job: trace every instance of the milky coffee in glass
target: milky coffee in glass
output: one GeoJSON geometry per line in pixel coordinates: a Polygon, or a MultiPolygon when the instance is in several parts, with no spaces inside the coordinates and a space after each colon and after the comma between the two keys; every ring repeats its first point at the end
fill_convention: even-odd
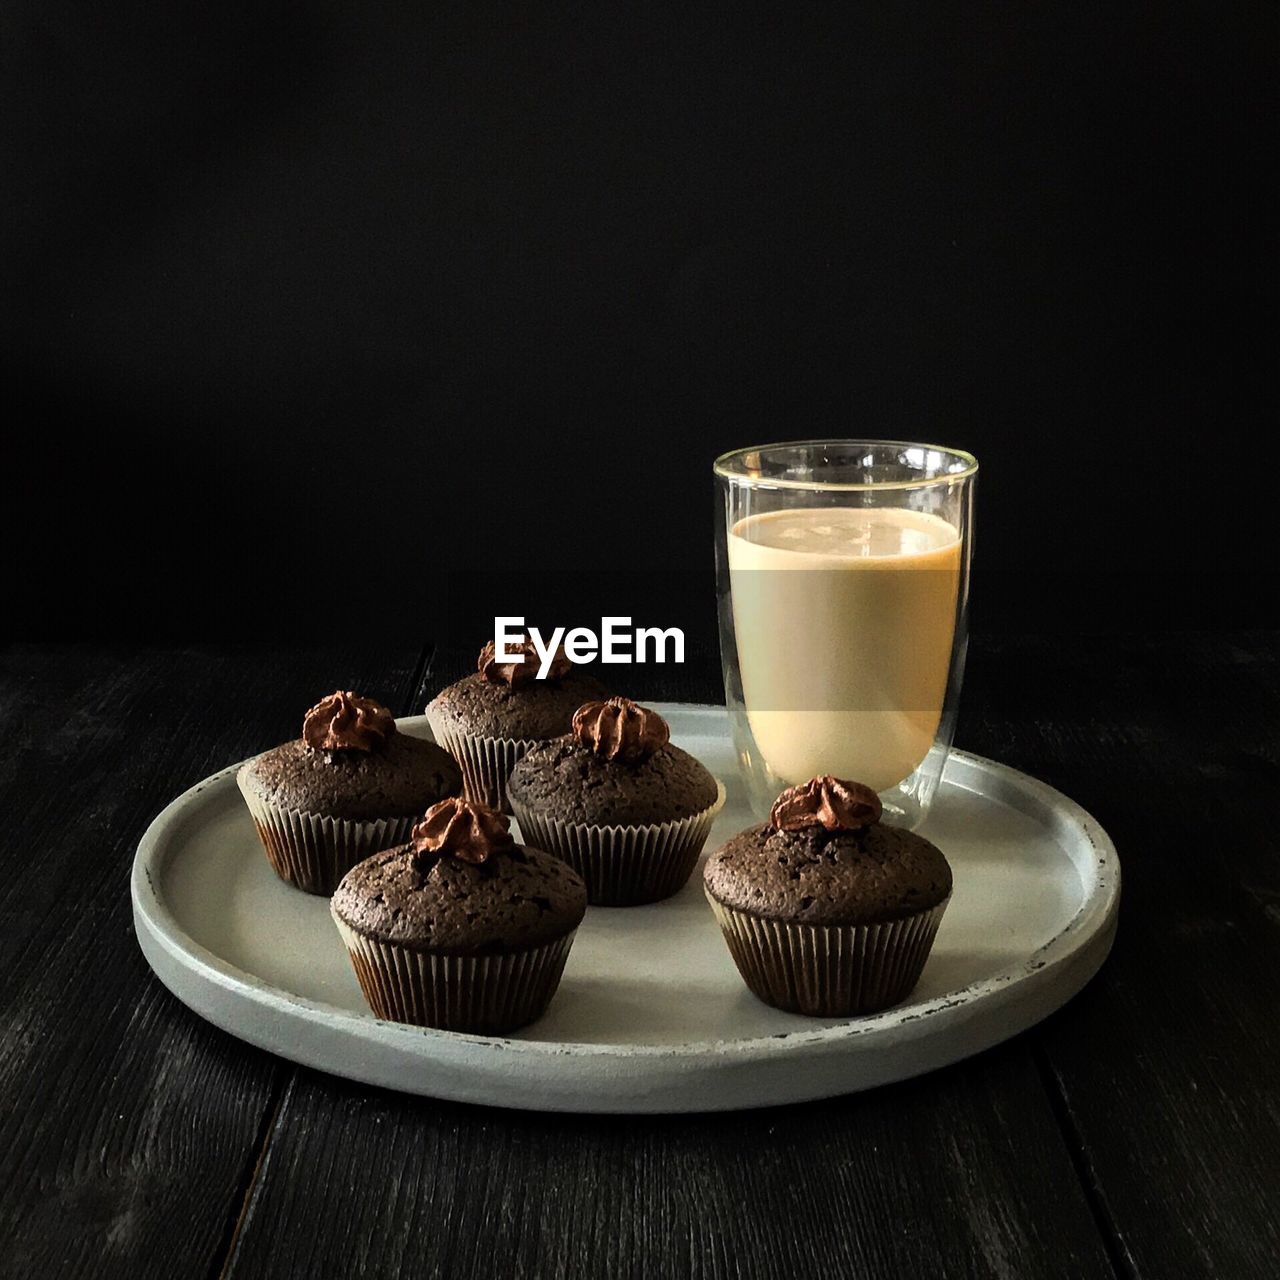
{"type": "Polygon", "coordinates": [[[961,546],[956,529],[940,517],[914,511],[798,508],[749,517],[737,523],[728,539],[732,601],[745,708],[754,739],[773,772],[791,784],[824,772],[862,781],[880,792],[899,784],[921,764],[933,743],[940,722],[953,644],[961,546]]]}
{"type": "Polygon", "coordinates": [[[727,456],[716,464],[723,495],[720,547],[721,632],[731,724],[754,809],[762,812],[781,788],[825,773],[869,784],[909,824],[922,819],[946,761],[963,656],[973,464],[970,456],[926,446],[831,441],[774,446],[727,456]],[[824,488],[827,473],[839,478],[824,488]]]}

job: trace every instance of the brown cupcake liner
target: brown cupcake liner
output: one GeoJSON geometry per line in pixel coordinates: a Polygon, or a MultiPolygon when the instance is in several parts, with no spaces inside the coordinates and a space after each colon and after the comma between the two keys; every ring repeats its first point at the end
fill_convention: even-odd
{"type": "Polygon", "coordinates": [[[368,938],[354,930],[331,911],[368,1005],[378,1018],[425,1027],[471,1033],[504,1033],[529,1024],[544,1013],[559,984],[576,930],[549,943],[504,954],[466,955],[426,952],[368,938]]]}
{"type": "Polygon", "coordinates": [[[243,768],[236,779],[270,864],[280,879],[308,893],[330,897],[346,872],[372,854],[408,841],[417,818],[409,817],[362,821],[346,820],[278,807],[262,799],[247,786],[243,768]]]}
{"type": "Polygon", "coordinates": [[[766,920],[721,904],[708,892],[707,897],[721,927],[729,951],[746,985],[762,1001],[778,1008],[807,1015],[833,1017],[873,1013],[903,1001],[918,982],[950,898],[930,909],[893,922],[855,926],[833,926],[766,920]]]}
{"type": "Polygon", "coordinates": [[[515,765],[540,741],[489,737],[467,733],[429,705],[425,711],[435,741],[453,757],[462,771],[466,799],[509,814],[511,810],[506,791],[506,783],[515,765]]]}
{"type": "Polygon", "coordinates": [[[524,843],[547,851],[570,865],[586,882],[589,904],[603,906],[634,906],[658,901],[674,895],[688,881],[716,816],[725,803],[726,791],[717,779],[717,799],[711,806],[690,817],[649,825],[593,825],[563,821],[531,811],[513,799],[513,808],[524,843]]]}

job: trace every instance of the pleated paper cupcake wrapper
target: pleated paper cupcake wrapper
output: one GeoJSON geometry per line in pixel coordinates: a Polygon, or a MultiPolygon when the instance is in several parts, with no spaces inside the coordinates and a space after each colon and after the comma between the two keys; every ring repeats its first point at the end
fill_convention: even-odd
{"type": "Polygon", "coordinates": [[[348,870],[374,853],[407,842],[417,819],[413,817],[360,821],[345,820],[277,807],[264,801],[245,786],[240,776],[236,778],[271,866],[283,881],[312,894],[330,896],[348,870]]]}
{"type": "Polygon", "coordinates": [[[629,906],[655,902],[674,895],[688,881],[717,814],[725,803],[726,792],[717,780],[717,799],[712,806],[690,817],[653,825],[601,826],[567,822],[532,812],[514,800],[513,807],[524,843],[549,852],[571,866],[586,882],[589,904],[604,906],[629,906]]]}
{"type": "Polygon", "coordinates": [[[723,905],[707,894],[733,959],[749,989],[764,1002],[784,1010],[818,1016],[840,1016],[871,1013],[901,1002],[918,982],[949,900],[909,917],[888,923],[858,926],[829,926],[765,920],[723,905]]]}
{"type": "Polygon", "coordinates": [[[474,956],[422,952],[364,937],[331,913],[347,950],[365,999],[378,1018],[432,1028],[475,1033],[500,1033],[514,1030],[535,1020],[545,1011],[558,986],[576,931],[543,945],[506,954],[474,956]]]}
{"type": "Polygon", "coordinates": [[[539,744],[537,740],[528,740],[486,737],[466,733],[428,706],[426,713],[435,741],[453,757],[462,771],[466,798],[502,812],[511,813],[506,791],[507,779],[517,763],[530,750],[539,744]]]}

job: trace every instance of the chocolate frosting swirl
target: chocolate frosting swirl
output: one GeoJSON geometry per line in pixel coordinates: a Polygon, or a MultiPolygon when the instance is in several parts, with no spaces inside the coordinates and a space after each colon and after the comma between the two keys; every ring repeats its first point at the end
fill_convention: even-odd
{"type": "MultiPolygon", "coordinates": [[[[477,663],[477,669],[487,681],[499,684],[505,683],[513,689],[527,686],[537,680],[541,659],[531,640],[527,639],[516,647],[524,654],[524,662],[499,662],[496,655],[496,648],[493,641],[487,642],[480,653],[477,663]]],[[[573,665],[561,646],[553,655],[545,680],[557,683],[568,674],[573,665]]]]}
{"type": "Polygon", "coordinates": [[[394,718],[389,710],[374,700],[362,697],[351,691],[336,691],[320,701],[307,712],[303,722],[302,739],[309,748],[326,751],[350,750],[370,752],[383,745],[387,738],[396,732],[394,718]]]}
{"type": "Polygon", "coordinates": [[[861,830],[879,821],[882,813],[881,801],[875,791],[863,784],[824,775],[802,785],[789,788],[781,793],[772,806],[768,824],[777,831],[791,831],[820,826],[831,832],[861,830]]]}
{"type": "Polygon", "coordinates": [[[638,763],[652,755],[669,742],[669,728],[665,720],[653,710],[643,707],[624,697],[614,697],[607,701],[586,703],[573,714],[572,732],[577,741],[604,759],[638,763]]]}
{"type": "Polygon", "coordinates": [[[474,864],[485,863],[494,853],[514,848],[514,838],[509,834],[509,818],[482,805],[457,797],[451,797],[432,805],[412,830],[410,844],[418,859],[431,860],[446,856],[474,864]]]}

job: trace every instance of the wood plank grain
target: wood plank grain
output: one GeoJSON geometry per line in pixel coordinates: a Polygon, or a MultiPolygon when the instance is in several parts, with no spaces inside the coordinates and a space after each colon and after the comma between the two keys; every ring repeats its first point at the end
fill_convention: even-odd
{"type": "MultiPolygon", "coordinates": [[[[231,1276],[402,1274],[429,1276],[791,1276],[795,1275],[1061,1277],[1111,1276],[1111,1268],[1027,1044],[1020,1043],[952,1072],[859,1097],[739,1116],[631,1117],[538,1116],[403,1098],[303,1071],[285,1099],[229,1269],[231,1276]]],[[[619,668],[618,686],[643,698],[713,699],[719,688],[718,656],[708,648],[682,668],[619,668]]],[[[425,675],[418,703],[474,666],[474,653],[454,646],[440,652],[425,675]]]]}
{"type": "Polygon", "coordinates": [[[1280,793],[1280,637],[1270,634],[1218,637],[1190,634],[1152,639],[1014,640],[978,649],[972,675],[980,696],[969,699],[961,730],[964,744],[1049,780],[1090,809],[1117,841],[1125,879],[1115,951],[1098,980],[1035,1034],[1099,1210],[1130,1270],[1142,1277],[1272,1277],[1280,1272],[1280,1001],[1280,918],[1269,906],[1280,900],[1280,841],[1275,802],[1280,793]]]}
{"type": "Polygon", "coordinates": [[[303,1071],[287,1098],[228,1272],[233,1277],[392,1275],[439,1277],[786,1277],[813,1275],[875,1277],[1092,1277],[1112,1274],[1025,1046],[1012,1045],[944,1074],[834,1101],[734,1116],[600,1117],[525,1114],[406,1098],[303,1071]]]}
{"type": "Polygon", "coordinates": [[[361,687],[402,706],[418,675],[415,649],[365,649],[129,652],[11,649],[0,655],[0,804],[6,816],[0,846],[0,950],[7,976],[0,998],[0,1240],[0,1273],[139,1277],[201,1275],[220,1265],[262,1142],[265,1119],[290,1069],[198,1021],[161,988],[141,959],[132,930],[127,876],[137,841],[148,820],[168,799],[210,772],[297,731],[298,716],[315,697],[338,685],[361,687]]]}

